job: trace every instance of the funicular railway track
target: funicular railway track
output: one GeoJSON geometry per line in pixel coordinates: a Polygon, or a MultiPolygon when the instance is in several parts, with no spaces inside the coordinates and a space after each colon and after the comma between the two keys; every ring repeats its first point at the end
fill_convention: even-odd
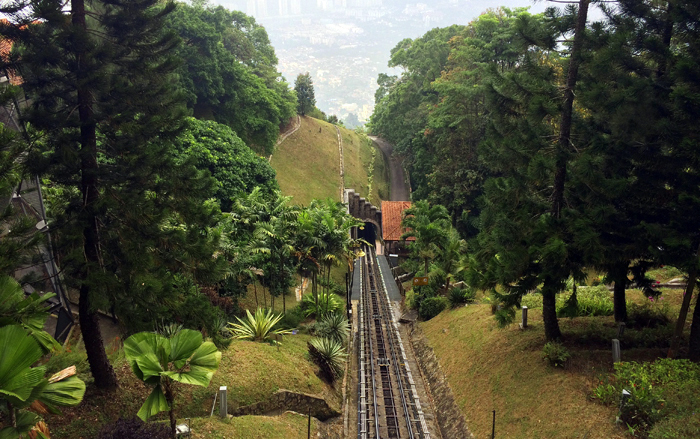
{"type": "Polygon", "coordinates": [[[390,306],[389,299],[373,248],[365,247],[365,256],[361,258],[361,291],[359,304],[358,349],[358,439],[431,439],[429,433],[410,369],[407,363],[402,341],[390,306]]]}

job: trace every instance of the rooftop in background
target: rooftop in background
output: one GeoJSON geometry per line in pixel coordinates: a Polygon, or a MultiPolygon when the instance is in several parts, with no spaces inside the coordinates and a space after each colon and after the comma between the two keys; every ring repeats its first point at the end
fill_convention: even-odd
{"type": "MultiPolygon", "coordinates": [[[[408,201],[384,201],[381,203],[382,221],[382,232],[384,241],[400,241],[402,235],[405,231],[401,226],[401,221],[403,217],[403,211],[411,207],[412,203],[408,201]]],[[[406,241],[415,241],[414,237],[406,238],[406,241]]]]}

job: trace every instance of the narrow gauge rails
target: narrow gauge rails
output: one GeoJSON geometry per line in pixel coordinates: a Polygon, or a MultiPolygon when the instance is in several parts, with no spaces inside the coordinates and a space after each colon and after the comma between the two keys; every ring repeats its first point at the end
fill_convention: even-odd
{"type": "Polygon", "coordinates": [[[389,299],[373,248],[365,247],[365,256],[361,258],[360,271],[361,291],[358,312],[359,321],[358,334],[358,439],[430,439],[430,434],[427,427],[410,370],[407,364],[402,342],[390,306],[389,299]]]}

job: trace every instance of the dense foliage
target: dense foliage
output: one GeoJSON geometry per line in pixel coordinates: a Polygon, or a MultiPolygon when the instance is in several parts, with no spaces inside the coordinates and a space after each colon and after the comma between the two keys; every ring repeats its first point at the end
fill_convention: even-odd
{"type": "Polygon", "coordinates": [[[254,18],[237,11],[230,11],[221,6],[212,7],[201,4],[190,5],[185,3],[179,3],[175,11],[167,17],[166,28],[179,35],[184,43],[174,51],[183,61],[178,69],[179,85],[184,92],[188,108],[193,109],[195,118],[211,119],[228,126],[250,146],[262,153],[271,153],[281,128],[295,113],[297,98],[277,70],[277,58],[264,28],[255,22],[254,18]]]}
{"type": "MultiPolygon", "coordinates": [[[[393,49],[390,64],[405,67],[401,77],[378,76],[377,104],[369,129],[395,143],[397,149],[407,160],[415,197],[444,205],[460,235],[468,241],[466,277],[470,285],[493,291],[499,321],[510,322],[525,293],[540,289],[546,337],[552,340],[561,338],[556,315],[613,314],[618,322],[627,321],[625,290],[632,279],[650,298],[658,294],[644,273],[652,267],[669,264],[681,267],[690,276],[671,351],[676,350],[698,274],[700,235],[690,223],[699,210],[700,158],[697,142],[698,93],[698,5],[690,1],[624,1],[600,5],[604,14],[598,22],[590,23],[588,9],[597,5],[589,0],[581,0],[564,9],[551,8],[536,16],[523,9],[489,10],[467,26],[435,29],[415,40],[404,40],[393,49]],[[559,307],[557,297],[571,278],[579,284],[590,268],[604,272],[614,288],[612,309],[596,297],[577,305],[575,294],[567,307],[559,307]]],[[[446,275],[428,264],[446,245],[431,245],[432,237],[412,245],[432,276],[446,275]]],[[[700,307],[696,307],[691,332],[690,357],[700,359],[700,307]]],[[[417,305],[424,295],[421,286],[414,296],[417,305]]]]}
{"type": "Polygon", "coordinates": [[[175,141],[173,145],[182,156],[184,161],[193,159],[198,169],[209,171],[216,182],[214,196],[220,204],[222,210],[226,212],[230,211],[235,198],[252,192],[254,188],[259,187],[264,197],[269,198],[279,189],[275,176],[275,172],[268,161],[254,153],[228,126],[212,121],[206,121],[189,118],[186,122],[185,130],[175,141]]]}

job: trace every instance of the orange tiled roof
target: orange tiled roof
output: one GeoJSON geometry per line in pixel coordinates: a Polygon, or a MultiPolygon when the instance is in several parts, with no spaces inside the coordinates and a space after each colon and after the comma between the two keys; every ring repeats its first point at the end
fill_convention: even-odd
{"type": "MultiPolygon", "coordinates": [[[[13,45],[13,41],[5,38],[0,37],[0,60],[7,61],[11,52],[13,45]]],[[[21,77],[11,70],[7,72],[9,81],[13,85],[21,85],[23,82],[21,77]]],[[[4,24],[9,24],[9,21],[6,19],[0,19],[4,24]]],[[[0,75],[4,75],[4,72],[0,72],[0,75]]]]}
{"type": "MultiPolygon", "coordinates": [[[[407,201],[382,201],[381,205],[382,219],[382,232],[384,241],[401,241],[401,235],[406,231],[401,228],[401,221],[403,217],[403,211],[411,207],[412,203],[407,201]]],[[[407,241],[413,241],[416,239],[412,237],[407,239],[407,241]]]]}

